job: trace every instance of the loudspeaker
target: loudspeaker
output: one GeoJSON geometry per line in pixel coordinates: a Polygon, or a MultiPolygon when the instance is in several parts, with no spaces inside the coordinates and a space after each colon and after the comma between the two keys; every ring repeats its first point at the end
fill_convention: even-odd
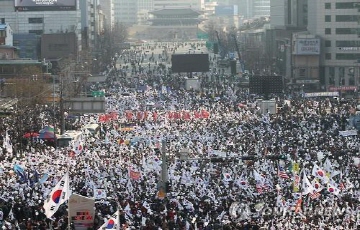
{"type": "Polygon", "coordinates": [[[213,46],[213,50],[214,54],[218,54],[219,52],[219,50],[218,43],[214,43],[213,46]]]}
{"type": "Polygon", "coordinates": [[[232,75],[236,75],[237,73],[236,64],[236,60],[232,60],[230,61],[231,73],[232,75]]]}

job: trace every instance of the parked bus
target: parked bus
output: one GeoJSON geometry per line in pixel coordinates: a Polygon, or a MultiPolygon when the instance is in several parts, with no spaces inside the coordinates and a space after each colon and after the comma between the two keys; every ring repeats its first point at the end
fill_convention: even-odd
{"type": "Polygon", "coordinates": [[[78,141],[82,139],[82,132],[80,131],[72,130],[68,130],[62,135],[57,136],[57,140],[56,138],[57,143],[57,147],[65,147],[69,146],[72,141],[78,141]]]}
{"type": "Polygon", "coordinates": [[[89,131],[90,132],[92,136],[98,136],[100,132],[100,126],[97,124],[86,124],[88,125],[85,125],[81,128],[85,130],[85,129],[89,131]]]}

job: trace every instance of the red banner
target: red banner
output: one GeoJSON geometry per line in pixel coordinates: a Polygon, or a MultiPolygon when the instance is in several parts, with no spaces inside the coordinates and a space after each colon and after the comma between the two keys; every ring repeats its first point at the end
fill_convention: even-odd
{"type": "Polygon", "coordinates": [[[141,173],[133,170],[134,169],[129,169],[129,175],[130,179],[135,180],[139,180],[141,177],[141,173]]]}
{"type": "Polygon", "coordinates": [[[116,112],[112,112],[108,114],[103,114],[99,116],[99,122],[102,123],[108,122],[110,121],[117,120],[118,118],[118,113],[116,112]]]}
{"type": "Polygon", "coordinates": [[[153,121],[157,121],[159,117],[159,116],[165,119],[172,120],[182,120],[203,119],[208,119],[210,118],[210,114],[211,113],[204,109],[203,110],[197,111],[169,111],[165,113],[161,113],[160,116],[157,112],[141,111],[126,111],[125,113],[125,117],[128,122],[133,121],[142,121],[147,120],[151,117],[153,121]]]}

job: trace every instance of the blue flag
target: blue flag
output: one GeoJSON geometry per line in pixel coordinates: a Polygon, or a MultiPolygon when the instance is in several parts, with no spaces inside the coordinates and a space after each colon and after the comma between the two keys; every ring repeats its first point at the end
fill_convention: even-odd
{"type": "Polygon", "coordinates": [[[27,182],[27,176],[24,170],[20,165],[16,164],[15,164],[13,169],[16,174],[17,174],[20,179],[20,182],[23,183],[27,182]]]}

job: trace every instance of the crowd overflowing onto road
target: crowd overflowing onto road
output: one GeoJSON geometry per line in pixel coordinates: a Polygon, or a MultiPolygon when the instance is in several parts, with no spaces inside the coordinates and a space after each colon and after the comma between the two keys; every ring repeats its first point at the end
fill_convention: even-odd
{"type": "MultiPolygon", "coordinates": [[[[144,45],[119,54],[105,82],[98,84],[96,90],[104,90],[108,93],[106,99],[106,112],[102,114],[87,114],[71,121],[71,127],[79,127],[84,136],[78,143],[72,142],[69,147],[61,148],[48,147],[43,144],[31,145],[21,154],[5,144],[0,155],[0,224],[5,229],[66,229],[74,224],[68,222],[66,201],[51,218],[46,218],[43,205],[56,184],[68,171],[71,193],[96,198],[93,190],[100,189],[105,195],[95,201],[94,229],[98,229],[119,209],[119,229],[240,229],[360,229],[359,137],[347,121],[356,111],[358,101],[354,99],[304,98],[299,94],[273,95],[278,107],[276,113],[261,110],[258,103],[259,95],[252,95],[229,79],[226,74],[219,76],[217,69],[197,75],[201,86],[199,90],[184,90],[185,76],[171,73],[169,68],[171,52],[185,52],[203,52],[204,43],[159,43],[144,45]],[[88,123],[98,123],[100,128],[98,133],[91,134],[80,128],[88,123]],[[158,183],[164,177],[163,164],[167,164],[167,182],[164,189],[158,183]]],[[[4,143],[11,138],[8,118],[2,118],[2,130],[4,143]]],[[[210,54],[212,67],[216,67],[216,59],[210,54]]]]}

